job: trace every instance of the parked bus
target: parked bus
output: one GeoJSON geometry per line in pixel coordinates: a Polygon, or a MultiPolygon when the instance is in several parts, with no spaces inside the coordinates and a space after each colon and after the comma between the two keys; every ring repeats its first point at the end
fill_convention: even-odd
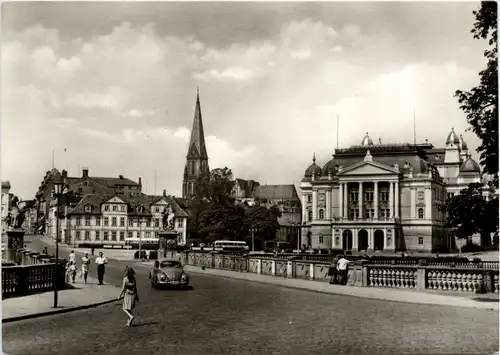
{"type": "Polygon", "coordinates": [[[265,252],[274,252],[272,251],[276,250],[280,251],[283,250],[286,252],[292,252],[294,248],[294,247],[293,243],[289,242],[277,241],[267,241],[265,244],[265,252]]]}
{"type": "Polygon", "coordinates": [[[213,250],[220,251],[248,251],[249,249],[248,245],[243,241],[236,241],[222,240],[218,240],[220,241],[215,241],[212,246],[213,250]]]}

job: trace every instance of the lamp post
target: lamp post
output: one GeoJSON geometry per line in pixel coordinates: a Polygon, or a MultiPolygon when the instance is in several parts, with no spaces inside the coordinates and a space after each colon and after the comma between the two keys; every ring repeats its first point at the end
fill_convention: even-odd
{"type": "Polygon", "coordinates": [[[256,228],[251,228],[252,236],[252,252],[255,252],[255,236],[256,228]]]}
{"type": "Polygon", "coordinates": [[[54,290],[54,303],[53,307],[57,309],[58,303],[58,280],[59,258],[58,260],[59,252],[59,213],[58,208],[59,210],[59,197],[61,196],[64,186],[63,181],[60,176],[56,176],[53,182],[54,192],[54,196],[56,199],[56,209],[55,213],[56,221],[56,249],[54,271],[54,278],[53,282],[54,290]]]}

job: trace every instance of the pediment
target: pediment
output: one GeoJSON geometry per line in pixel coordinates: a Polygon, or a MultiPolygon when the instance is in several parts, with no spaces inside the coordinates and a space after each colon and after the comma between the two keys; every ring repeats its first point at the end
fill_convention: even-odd
{"type": "Polygon", "coordinates": [[[165,198],[161,197],[163,198],[161,198],[153,203],[155,205],[168,205],[168,203],[165,198]]]}
{"type": "Polygon", "coordinates": [[[364,161],[346,168],[341,173],[337,174],[341,176],[362,175],[392,175],[400,173],[396,168],[375,162],[370,162],[364,161]]]}
{"type": "Polygon", "coordinates": [[[118,197],[114,196],[116,197],[113,197],[109,200],[105,202],[107,203],[126,203],[123,200],[118,197]]]}

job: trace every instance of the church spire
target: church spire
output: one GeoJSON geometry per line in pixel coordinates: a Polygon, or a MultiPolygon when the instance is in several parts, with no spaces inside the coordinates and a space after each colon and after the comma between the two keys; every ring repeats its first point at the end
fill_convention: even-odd
{"type": "Polygon", "coordinates": [[[201,106],[199,96],[199,89],[198,87],[196,102],[195,111],[189,146],[188,157],[208,159],[208,156],[205,143],[203,124],[202,119],[201,106]]]}

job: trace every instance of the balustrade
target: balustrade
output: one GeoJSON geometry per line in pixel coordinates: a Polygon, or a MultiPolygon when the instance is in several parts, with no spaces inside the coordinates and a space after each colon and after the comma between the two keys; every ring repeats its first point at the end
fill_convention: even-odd
{"type": "Polygon", "coordinates": [[[369,286],[378,287],[385,287],[408,288],[417,288],[417,269],[415,268],[407,269],[409,268],[376,268],[370,267],[368,275],[368,282],[369,286]]]}

